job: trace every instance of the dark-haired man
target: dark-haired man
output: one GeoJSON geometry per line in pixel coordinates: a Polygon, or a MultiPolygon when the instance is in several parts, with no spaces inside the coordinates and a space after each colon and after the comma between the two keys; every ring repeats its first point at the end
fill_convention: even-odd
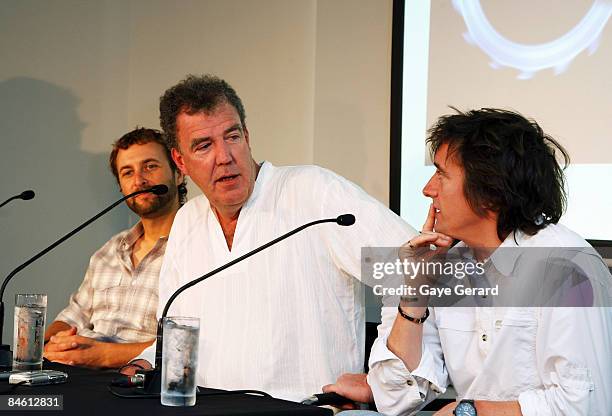
{"type": "MultiPolygon", "coordinates": [[[[178,167],[196,183],[205,195],[193,199],[182,208],[174,222],[160,276],[160,308],[178,287],[305,223],[346,213],[354,214],[357,222],[348,228],[324,223],[307,229],[230,268],[181,294],[172,305],[169,314],[201,317],[197,379],[199,385],[229,389],[259,389],[281,398],[301,400],[346,371],[362,371],[364,360],[365,324],[360,258],[362,246],[397,245],[416,232],[392,212],[352,183],[328,170],[314,166],[276,167],[268,162],[256,163],[252,157],[244,107],[236,92],[225,81],[213,76],[191,76],[166,91],[160,102],[161,123],[178,167]]],[[[153,362],[152,350],[142,356],[153,362]]]]}
{"type": "Polygon", "coordinates": [[[184,200],[186,193],[183,174],[177,170],[160,132],[152,129],[138,128],[123,136],[114,143],[110,158],[110,167],[124,195],[159,184],[166,184],[169,190],[165,195],[143,194],[125,201],[129,208],[141,218],[135,226],[116,235],[92,256],[84,281],[79,288],[71,297],[68,305],[48,328],[45,334],[45,357],[50,360],[72,365],[102,368],[116,368],[122,366],[151,344],[156,332],[156,318],[158,278],[167,239],[175,214],[184,200]]]}
{"type": "MultiPolygon", "coordinates": [[[[511,302],[498,307],[429,307],[419,304],[426,295],[416,296],[403,298],[399,308],[383,307],[383,323],[371,352],[368,382],[356,375],[344,375],[334,384],[323,388],[362,401],[373,397],[379,410],[389,415],[412,414],[453,384],[460,399],[440,410],[436,415],[612,415],[612,313],[608,307],[544,307],[542,303],[519,307],[511,302]]],[[[549,253],[546,248],[568,248],[573,252],[585,251],[593,290],[597,296],[608,297],[601,305],[610,306],[610,276],[604,262],[579,235],[559,224],[565,203],[563,172],[556,159],[559,155],[568,162],[567,153],[534,122],[510,111],[483,109],[441,117],[429,132],[428,138],[437,171],[422,190],[432,203],[421,235],[410,240],[402,249],[405,258],[414,258],[420,247],[448,248],[452,239],[461,240],[450,252],[466,249],[489,270],[505,279],[507,285],[520,278],[546,283],[542,274],[521,272],[533,264],[555,265],[545,256],[532,263],[528,254],[549,253]]],[[[565,273],[569,269],[548,269],[549,277],[556,277],[557,271],[565,273]]]]}

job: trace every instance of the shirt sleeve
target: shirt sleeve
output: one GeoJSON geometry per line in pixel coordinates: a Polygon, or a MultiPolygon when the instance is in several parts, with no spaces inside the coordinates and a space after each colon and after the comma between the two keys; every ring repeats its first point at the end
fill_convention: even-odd
{"type": "Polygon", "coordinates": [[[91,321],[93,310],[93,288],[92,284],[93,274],[93,269],[90,259],[90,263],[84,279],[77,291],[72,294],[69,300],[68,306],[59,313],[54,320],[61,321],[76,327],[79,332],[83,330],[91,330],[93,327],[91,321]]]}
{"type": "Polygon", "coordinates": [[[536,344],[537,369],[545,387],[524,391],[517,398],[524,416],[537,416],[567,414],[578,415],[612,415],[612,337],[612,308],[542,308],[536,344]]]}
{"type": "Polygon", "coordinates": [[[368,284],[368,280],[361,275],[361,248],[366,247],[399,247],[417,234],[416,230],[384,205],[356,185],[330,171],[321,169],[318,179],[319,183],[312,184],[322,191],[320,205],[319,218],[331,217],[343,214],[354,214],[355,222],[352,226],[320,227],[323,239],[328,245],[335,264],[342,270],[350,275],[358,278],[364,283],[368,284]]]}
{"type": "Polygon", "coordinates": [[[397,313],[397,308],[384,307],[382,311],[382,322],[378,329],[379,335],[372,348],[369,362],[370,370],[367,380],[372,390],[377,409],[385,414],[394,415],[407,415],[416,412],[445,391],[448,384],[448,376],[443,359],[442,351],[435,321],[435,311],[432,311],[431,315],[424,324],[422,352],[421,360],[417,368],[410,372],[399,358],[388,349],[387,340],[397,313]]]}

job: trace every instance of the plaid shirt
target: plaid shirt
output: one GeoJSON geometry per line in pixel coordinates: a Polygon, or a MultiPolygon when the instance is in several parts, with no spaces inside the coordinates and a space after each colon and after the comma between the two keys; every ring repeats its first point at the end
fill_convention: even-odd
{"type": "Polygon", "coordinates": [[[117,234],[92,256],[83,282],[77,291],[72,294],[68,305],[55,319],[77,327],[79,335],[114,342],[144,342],[153,339],[156,333],[156,314],[158,303],[158,278],[168,237],[161,237],[150,252],[143,258],[135,269],[130,256],[135,243],[145,232],[140,222],[132,228],[117,234]]]}

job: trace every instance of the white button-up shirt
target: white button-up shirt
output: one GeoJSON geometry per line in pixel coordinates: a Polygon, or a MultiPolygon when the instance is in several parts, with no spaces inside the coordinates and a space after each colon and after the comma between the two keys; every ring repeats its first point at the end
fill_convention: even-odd
{"type": "MultiPolygon", "coordinates": [[[[378,409],[386,414],[412,414],[432,400],[452,382],[460,398],[493,401],[518,401],[523,415],[612,415],[612,309],[600,307],[584,308],[461,308],[432,308],[431,314],[424,326],[422,358],[418,367],[411,372],[407,370],[402,361],[387,348],[387,338],[397,314],[397,308],[385,307],[382,322],[370,356],[370,371],[368,378],[378,409]]],[[[583,247],[587,243],[574,233],[561,225],[550,225],[534,236],[516,233],[518,247],[583,247]]],[[[516,246],[512,235],[501,246],[516,246]]]]}
{"type": "MultiPolygon", "coordinates": [[[[398,246],[415,235],[415,231],[387,208],[350,182],[327,170],[313,166],[275,167],[266,162],[261,168],[252,194],[241,210],[230,252],[217,218],[204,195],[193,199],[179,210],[173,223],[160,276],[160,309],[178,287],[307,222],[351,212],[357,218],[354,225],[345,227],[330,223],[313,226],[223,271],[180,295],[170,309],[170,315],[193,316],[200,317],[199,361],[196,380],[200,386],[228,389],[259,389],[281,398],[299,400],[319,391],[323,385],[333,383],[344,372],[363,372],[365,336],[363,289],[361,282],[361,248],[365,246],[398,246]]],[[[153,347],[142,354],[152,362],[153,347]]]]}

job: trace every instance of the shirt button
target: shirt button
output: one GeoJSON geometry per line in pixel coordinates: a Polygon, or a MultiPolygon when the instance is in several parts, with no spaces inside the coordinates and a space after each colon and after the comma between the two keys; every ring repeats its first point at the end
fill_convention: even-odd
{"type": "Polygon", "coordinates": [[[413,381],[411,380],[407,380],[407,384],[408,386],[412,386],[413,385],[413,381]]]}
{"type": "Polygon", "coordinates": [[[497,320],[496,319],[495,324],[496,329],[500,329],[502,326],[502,320],[497,320]]]}
{"type": "Polygon", "coordinates": [[[482,334],[482,341],[486,341],[485,342],[487,341],[487,336],[486,334],[482,334]]]}

